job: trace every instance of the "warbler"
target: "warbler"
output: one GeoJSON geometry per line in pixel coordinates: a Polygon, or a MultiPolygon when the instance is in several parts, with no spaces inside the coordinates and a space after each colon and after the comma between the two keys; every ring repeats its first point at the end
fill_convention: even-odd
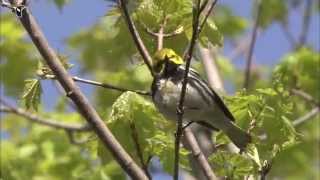
{"type": "MultiPolygon", "coordinates": [[[[199,74],[194,70],[190,68],[189,71],[187,81],[187,86],[184,104],[184,115],[183,124],[185,125],[191,122],[195,122],[214,130],[222,130],[239,149],[243,150],[251,140],[250,135],[236,125],[234,117],[222,100],[214,90],[210,88],[207,82],[201,78],[199,74]]],[[[180,98],[181,90],[184,78],[185,71],[184,62],[180,56],[176,54],[174,50],[165,48],[160,50],[155,53],[154,58],[153,69],[156,74],[151,87],[152,98],[159,111],[168,119],[173,120],[177,120],[178,118],[176,111],[180,98]]]]}

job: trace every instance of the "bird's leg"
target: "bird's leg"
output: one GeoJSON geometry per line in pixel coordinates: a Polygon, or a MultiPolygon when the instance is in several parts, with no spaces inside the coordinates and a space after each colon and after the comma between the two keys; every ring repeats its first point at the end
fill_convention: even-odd
{"type": "Polygon", "coordinates": [[[191,121],[186,124],[184,126],[183,124],[182,131],[186,130],[184,129],[186,128],[191,125],[191,124],[195,122],[196,121],[191,121]]]}
{"type": "MultiPolygon", "coordinates": [[[[191,121],[186,124],[182,126],[182,133],[185,129],[186,128],[191,125],[191,124],[195,122],[196,121],[191,121]]],[[[177,137],[177,133],[175,131],[175,137],[177,137]]]]}

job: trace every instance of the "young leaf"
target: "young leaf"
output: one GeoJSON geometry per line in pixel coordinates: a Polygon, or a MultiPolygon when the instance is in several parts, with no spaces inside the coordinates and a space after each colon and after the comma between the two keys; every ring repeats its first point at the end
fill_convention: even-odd
{"type": "Polygon", "coordinates": [[[25,79],[25,84],[23,93],[22,98],[23,98],[26,109],[31,109],[37,111],[38,107],[38,106],[40,103],[42,91],[40,80],[36,79],[27,79],[26,81],[25,79]]]}
{"type": "MultiPolygon", "coordinates": [[[[137,162],[140,162],[141,158],[139,153],[142,153],[142,157],[145,164],[149,158],[153,156],[158,156],[164,168],[168,172],[172,172],[173,168],[172,166],[174,161],[174,140],[172,135],[174,131],[171,124],[158,113],[153,104],[137,94],[130,92],[125,92],[114,102],[110,116],[106,122],[118,140],[137,162]],[[138,142],[141,152],[138,151],[136,142],[138,142]]],[[[104,163],[111,160],[110,154],[105,150],[103,145],[99,142],[98,154],[102,159],[104,163]]],[[[183,167],[186,167],[187,161],[186,151],[181,151],[181,163],[183,167]]]]}
{"type": "Polygon", "coordinates": [[[215,171],[219,176],[226,177],[229,179],[238,180],[243,179],[245,175],[246,176],[250,174],[254,173],[254,166],[253,161],[239,154],[227,152],[225,151],[218,151],[218,152],[209,157],[209,161],[214,164],[215,170],[215,171]]]}

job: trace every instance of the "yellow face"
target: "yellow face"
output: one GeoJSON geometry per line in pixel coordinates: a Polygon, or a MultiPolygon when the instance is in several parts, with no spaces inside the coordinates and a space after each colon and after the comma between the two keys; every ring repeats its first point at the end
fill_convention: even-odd
{"type": "Polygon", "coordinates": [[[168,61],[171,62],[171,63],[176,65],[180,65],[184,63],[182,58],[178,55],[176,54],[174,50],[166,48],[165,48],[156,52],[154,56],[154,67],[155,72],[159,73],[163,68],[163,66],[167,60],[168,61]]]}

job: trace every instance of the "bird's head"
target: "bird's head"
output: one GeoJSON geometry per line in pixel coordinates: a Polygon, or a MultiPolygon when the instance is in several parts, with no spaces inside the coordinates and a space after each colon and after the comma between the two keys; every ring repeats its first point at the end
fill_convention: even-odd
{"type": "Polygon", "coordinates": [[[166,68],[175,68],[183,64],[184,63],[182,58],[178,55],[176,54],[174,50],[166,48],[159,50],[155,53],[154,58],[153,68],[156,73],[160,73],[161,72],[166,68]]]}

